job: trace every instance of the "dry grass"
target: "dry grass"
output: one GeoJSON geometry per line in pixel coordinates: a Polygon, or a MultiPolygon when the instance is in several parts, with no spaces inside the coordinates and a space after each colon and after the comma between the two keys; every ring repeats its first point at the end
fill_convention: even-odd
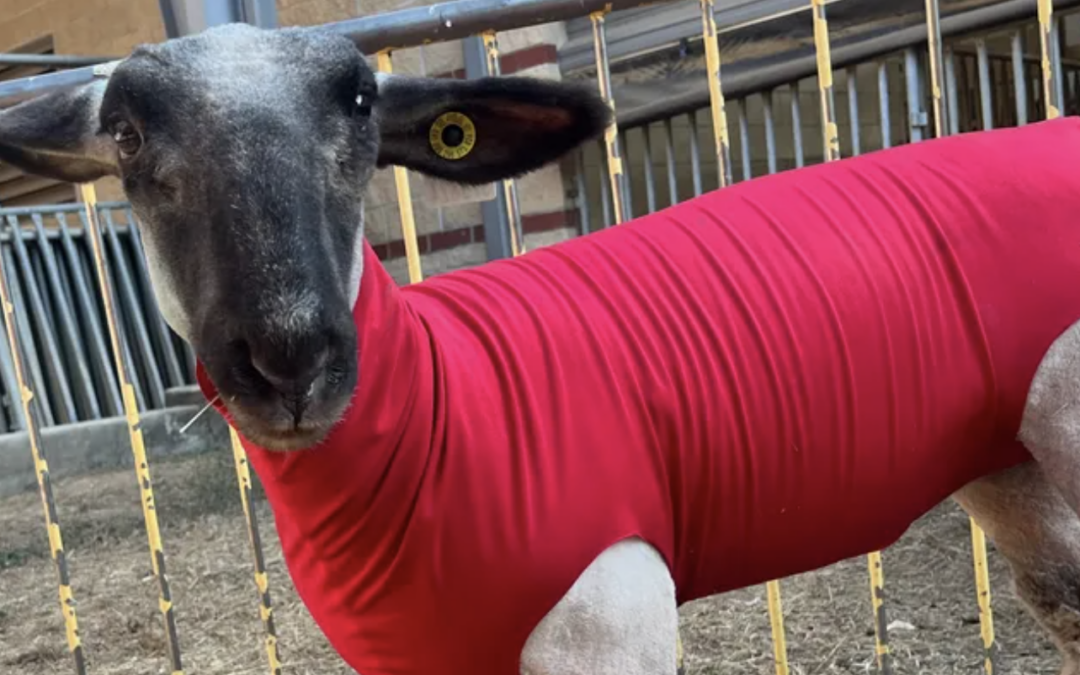
{"type": "MultiPolygon", "coordinates": [[[[188,673],[240,675],[266,672],[246,535],[228,454],[218,453],[155,465],[154,474],[185,665],[188,673]]],[[[100,675],[151,675],[167,672],[163,634],[133,473],[123,472],[64,481],[56,489],[90,671],[100,675]]],[[[894,673],[980,673],[981,653],[966,517],[950,503],[928,515],[885,555],[886,584],[890,597],[890,621],[904,622],[893,631],[894,673]]],[[[0,501],[0,674],[35,675],[70,672],[37,494],[28,494],[0,501]]],[[[873,639],[865,561],[859,558],[782,583],[792,675],[873,673],[873,639]]],[[[767,675],[775,672],[763,588],[753,588],[690,604],[682,610],[689,673],[696,675],[767,675]]],[[[297,598],[287,576],[265,503],[260,506],[283,660],[291,675],[338,675],[350,672],[332,651],[297,598]]],[[[1002,655],[999,674],[1056,674],[1057,658],[1051,646],[1014,600],[1002,560],[991,551],[996,623],[1002,655]]]]}

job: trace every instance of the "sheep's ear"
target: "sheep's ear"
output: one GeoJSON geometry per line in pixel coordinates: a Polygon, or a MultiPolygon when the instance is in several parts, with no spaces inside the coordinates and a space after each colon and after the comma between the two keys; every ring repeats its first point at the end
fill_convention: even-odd
{"type": "Polygon", "coordinates": [[[508,77],[467,80],[380,76],[378,95],[374,107],[381,138],[378,166],[397,165],[450,181],[474,185],[520,176],[553,162],[585,142],[600,136],[611,121],[611,109],[597,93],[583,86],[548,80],[508,77]]]}
{"type": "Polygon", "coordinates": [[[100,130],[99,115],[101,103],[108,80],[98,80],[79,87],[52,92],[17,105],[0,113],[0,159],[28,173],[75,183],[92,181],[108,175],[119,175],[115,145],[109,137],[100,130]]]}

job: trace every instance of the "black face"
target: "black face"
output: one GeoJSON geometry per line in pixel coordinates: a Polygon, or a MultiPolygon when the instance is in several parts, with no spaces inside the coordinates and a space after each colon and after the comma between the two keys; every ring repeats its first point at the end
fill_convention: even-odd
{"type": "Polygon", "coordinates": [[[371,109],[378,91],[374,76],[351,41],[312,31],[263,32],[237,25],[196,38],[138,50],[114,72],[101,104],[100,123],[117,144],[122,184],[143,227],[154,283],[168,319],[190,342],[240,428],[252,440],[269,448],[305,447],[320,439],[341,415],[356,383],[355,329],[351,310],[358,290],[364,190],[376,163],[378,139],[371,109]]]}

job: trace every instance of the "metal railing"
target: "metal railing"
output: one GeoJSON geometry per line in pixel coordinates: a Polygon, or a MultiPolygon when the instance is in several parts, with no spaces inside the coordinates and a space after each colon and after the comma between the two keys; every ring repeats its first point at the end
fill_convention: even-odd
{"type": "MultiPolygon", "coordinates": [[[[756,89],[744,81],[723,80],[726,130],[718,123],[704,82],[695,107],[687,111],[682,100],[666,102],[674,114],[660,115],[660,104],[640,107],[618,117],[625,219],[643,215],[726,184],[720,169],[725,168],[733,182],[825,161],[828,157],[819,139],[825,129],[816,110],[820,108],[816,57],[793,71],[795,79],[777,83],[768,67],[756,89]],[[713,154],[702,151],[722,141],[729,168],[713,154]]],[[[999,28],[977,32],[959,30],[974,25],[967,16],[955,15],[941,22],[948,37],[942,44],[943,110],[949,111],[943,131],[950,134],[1021,125],[1048,117],[1038,44],[1024,38],[1025,30],[1037,26],[1033,12],[1027,24],[1010,22],[999,28]]],[[[845,55],[842,67],[833,67],[835,105],[832,109],[841,156],[851,156],[933,137],[936,123],[923,26],[923,51],[912,45],[853,63],[845,55]]],[[[571,184],[583,233],[616,224],[605,142],[580,150],[571,184]]],[[[1063,115],[1080,113],[1080,61],[1064,59],[1052,44],[1053,93],[1063,115]]],[[[994,6],[985,16],[1012,18],[1012,7],[994,6]]],[[[711,76],[712,66],[702,67],[702,81],[711,76]]],[[[860,45],[858,49],[874,54],[874,49],[860,45]]],[[[831,52],[845,54],[844,47],[831,52]]]]}
{"type": "MultiPolygon", "coordinates": [[[[27,357],[27,375],[38,393],[42,427],[121,416],[123,409],[111,345],[105,331],[105,315],[97,285],[83,204],[60,206],[0,209],[0,255],[8,276],[14,309],[21,318],[19,334],[27,357]]],[[[151,288],[139,237],[130,208],[124,203],[101,203],[98,208],[113,285],[118,291],[118,311],[124,334],[124,349],[137,375],[133,386],[140,411],[165,408],[167,389],[194,384],[193,356],[189,348],[167,327],[158,310],[151,288]]],[[[0,349],[0,434],[26,430],[8,343],[0,349]]]]}

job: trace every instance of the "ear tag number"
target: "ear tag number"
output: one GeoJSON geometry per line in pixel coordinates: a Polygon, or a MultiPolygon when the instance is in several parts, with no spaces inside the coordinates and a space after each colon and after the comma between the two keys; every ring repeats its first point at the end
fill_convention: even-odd
{"type": "Polygon", "coordinates": [[[447,112],[437,118],[433,123],[429,132],[429,141],[432,148],[439,157],[452,161],[460,160],[469,154],[475,146],[476,140],[476,131],[472,120],[466,115],[456,112],[447,112]]]}

